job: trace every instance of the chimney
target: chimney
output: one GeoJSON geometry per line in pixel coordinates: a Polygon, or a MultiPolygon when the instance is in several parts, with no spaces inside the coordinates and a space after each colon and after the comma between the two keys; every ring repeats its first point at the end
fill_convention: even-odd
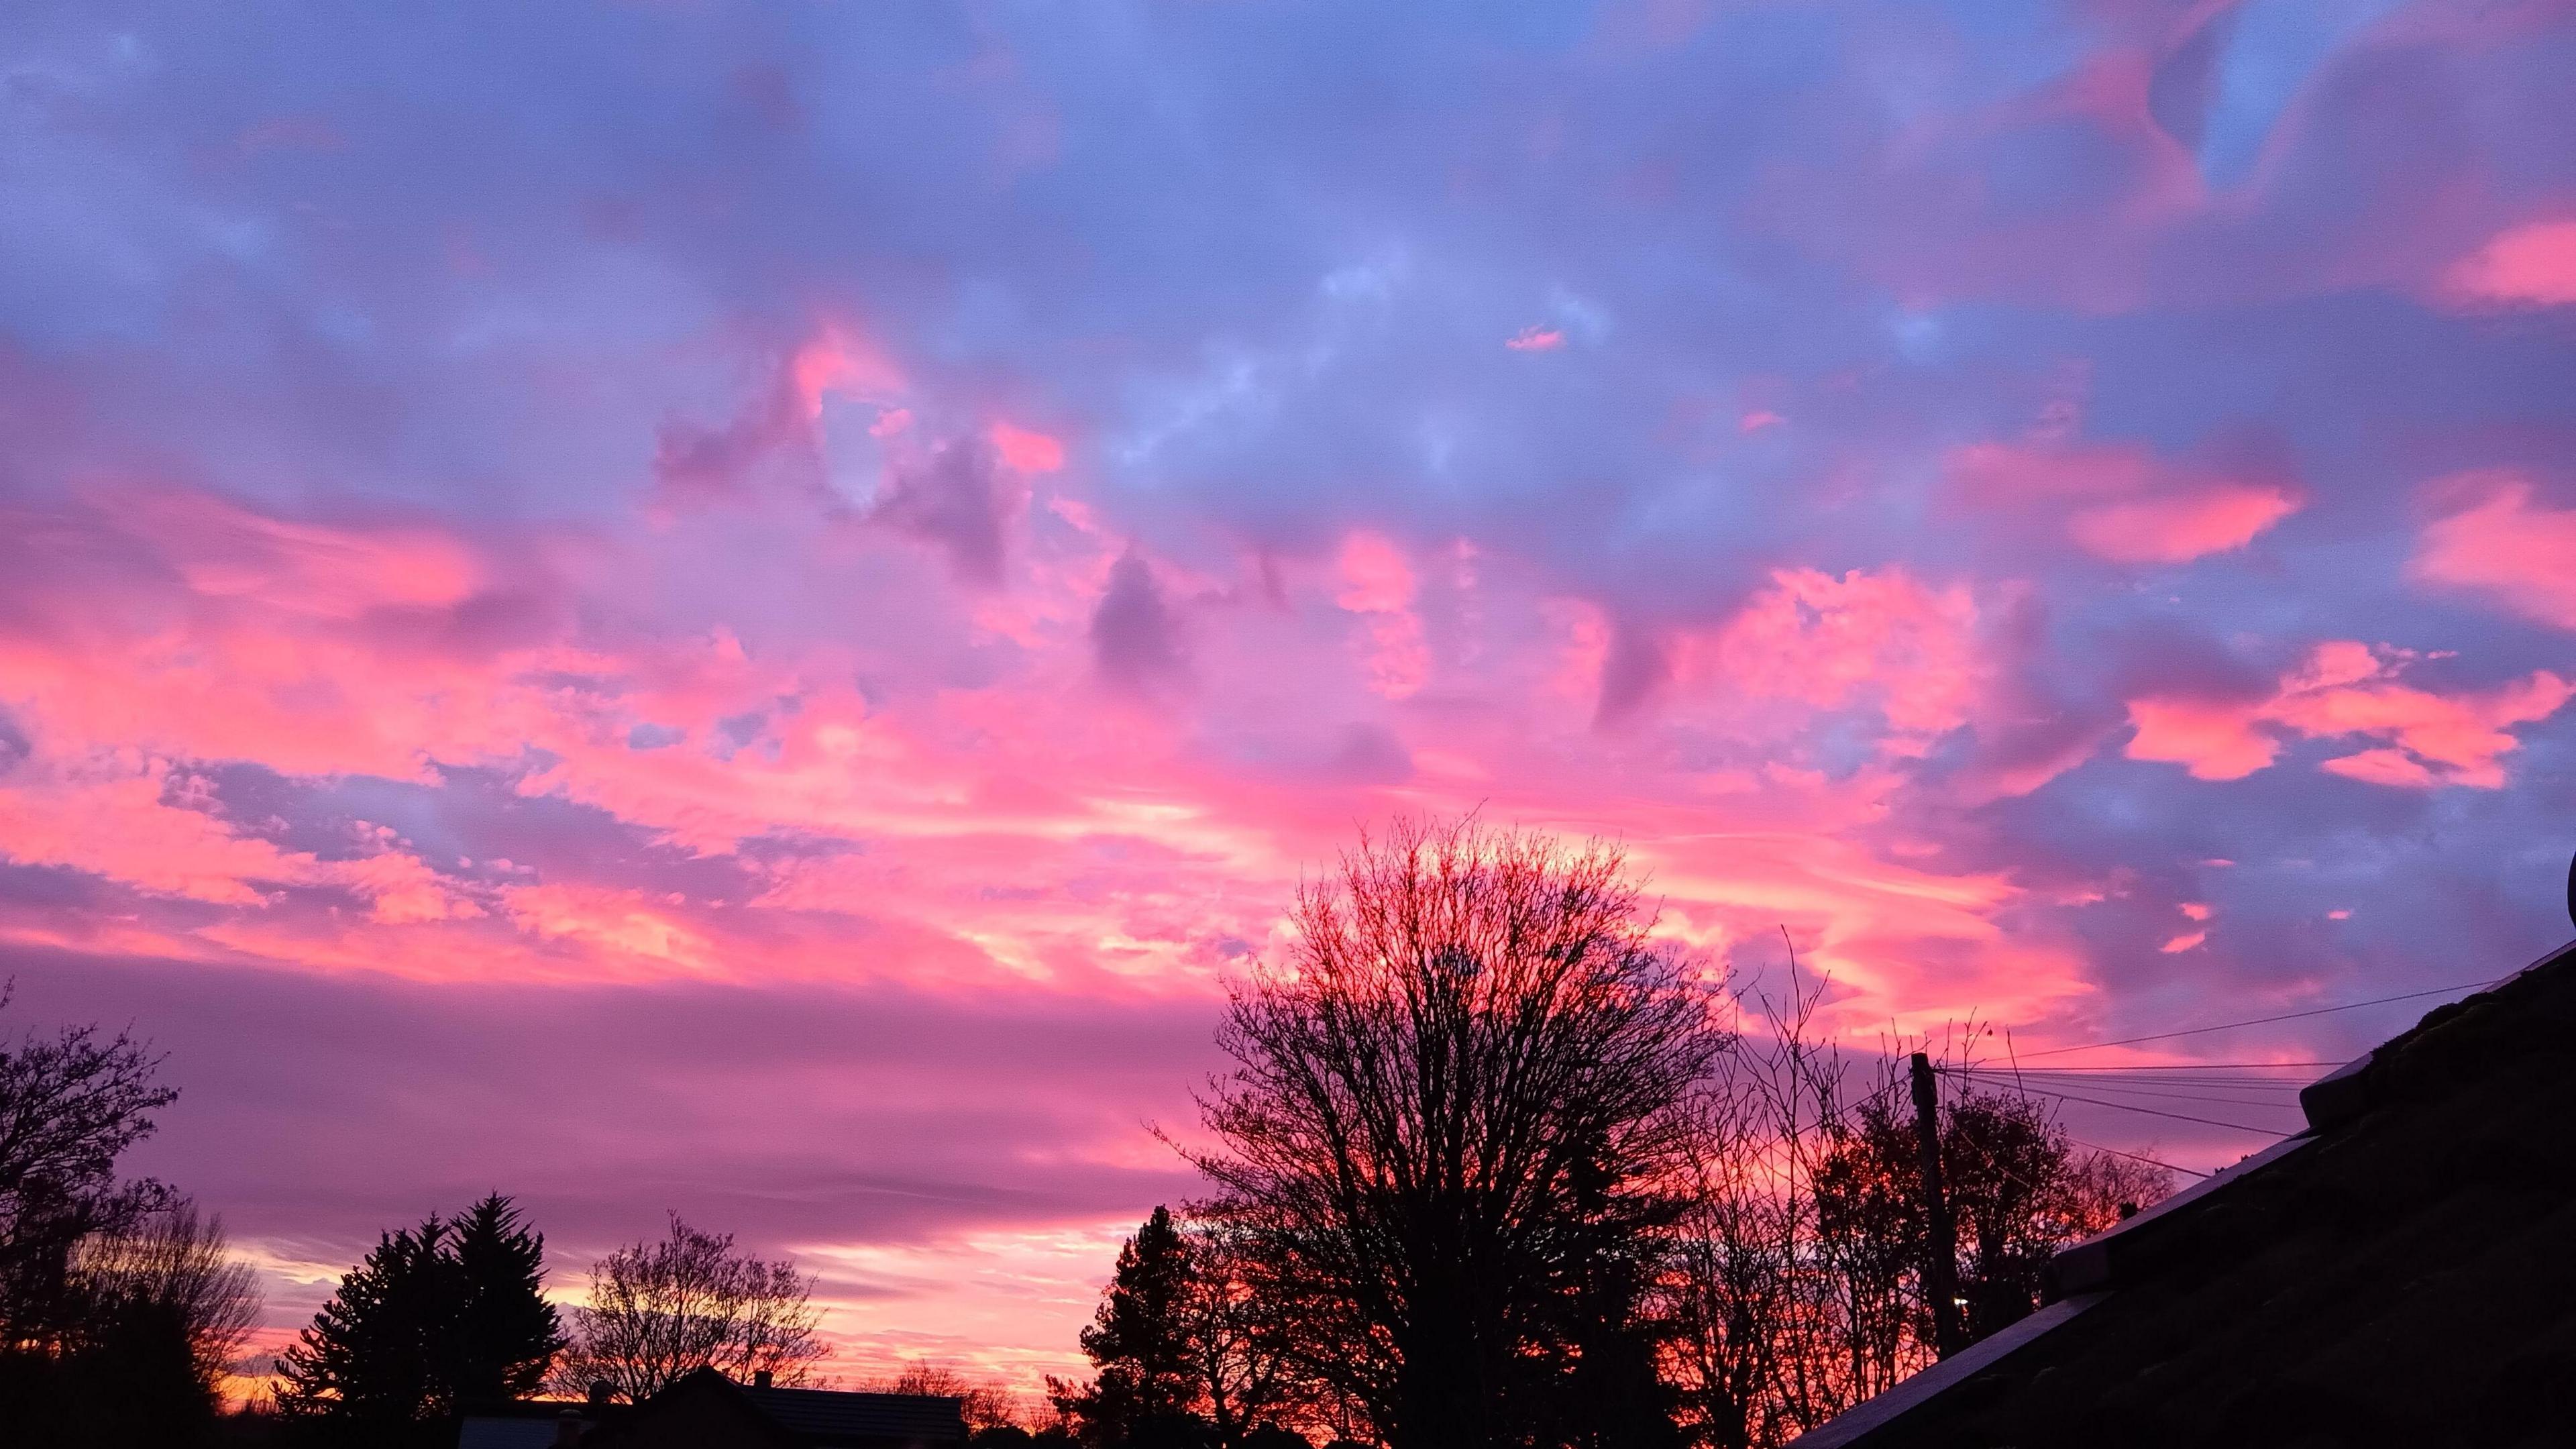
{"type": "Polygon", "coordinates": [[[754,1370],[752,1386],[759,1389],[767,1389],[772,1387],[772,1372],[767,1369],[754,1370]]]}
{"type": "Polygon", "coordinates": [[[557,1415],[554,1443],[557,1449],[571,1449],[579,1443],[584,1431],[584,1425],[580,1411],[568,1406],[557,1415]]]}

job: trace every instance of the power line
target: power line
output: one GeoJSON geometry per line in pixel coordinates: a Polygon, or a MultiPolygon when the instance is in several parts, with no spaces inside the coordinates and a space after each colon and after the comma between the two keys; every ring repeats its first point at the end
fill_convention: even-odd
{"type": "Polygon", "coordinates": [[[2345,1065],[2338,1061],[2298,1061],[2294,1062],[2254,1062],[2150,1064],[2130,1067],[2083,1065],[2030,1069],[2034,1072],[2056,1073],[2157,1072],[2221,1070],[2259,1068],[2313,1068],[2345,1065]]]}
{"type": "Polygon", "coordinates": [[[2278,1137],[2290,1137],[2298,1134],[2239,1123],[2213,1119],[2121,1102],[2082,1096],[2042,1087],[2023,1087],[2018,1090],[2052,1096],[2063,1100],[2080,1102],[2133,1112],[2278,1137]]]}
{"type": "Polygon", "coordinates": [[[1965,1069],[2002,1075],[2034,1077],[2071,1082],[2147,1082],[2165,1085],[2292,1089],[2302,1088],[2315,1078],[2306,1073],[2295,1076],[2268,1076],[2238,1073],[2225,1075],[2166,1073],[2145,1069],[2108,1073],[2075,1073],[2039,1068],[2005,1068],[1971,1064],[1965,1069]]]}
{"type": "Polygon", "coordinates": [[[2107,1147],[2070,1137],[2064,1139],[2074,1145],[2146,1163],[2166,1170],[2183,1173],[2203,1179],[2211,1177],[2212,1173],[2178,1166],[2141,1153],[2107,1147]]]}
{"type": "MultiPolygon", "coordinates": [[[[2224,1105],[2245,1105],[2286,1109],[2294,1104],[2164,1091],[2141,1087],[2132,1087],[2114,1083],[2088,1084],[2094,1090],[2113,1092],[2120,1095],[2154,1097],[2162,1099],[2209,1102],[2224,1105]]],[[[1956,1074],[1987,1085],[2000,1085],[2010,1080],[2002,1074],[1977,1072],[1956,1074]]],[[[2030,1090],[2047,1092],[2052,1089],[2033,1086],[2030,1090]]]]}
{"type": "Polygon", "coordinates": [[[2493,985],[2506,978],[2501,977],[2272,1016],[2129,1038],[2056,1048],[2021,1055],[2033,1058],[2198,1035],[2250,1026],[2311,1017],[2377,1005],[2441,995],[2493,985]]]}
{"type": "Polygon", "coordinates": [[[2307,1079],[2260,1079],[2236,1077],[2134,1076],[2054,1076],[2031,1072],[1990,1072],[1986,1074],[2062,1082],[2069,1085],[2095,1084],[2105,1086],[2139,1085],[2207,1089],[2232,1092],[2296,1092],[2310,1084],[2307,1079]]]}

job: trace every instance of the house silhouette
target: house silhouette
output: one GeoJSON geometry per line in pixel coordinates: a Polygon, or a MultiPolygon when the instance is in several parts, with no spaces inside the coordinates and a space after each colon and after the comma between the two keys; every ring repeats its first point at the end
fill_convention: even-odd
{"type": "Polygon", "coordinates": [[[2292,1449],[2353,1445],[2563,1446],[2576,1443],[2576,945],[2567,946],[2481,993],[2429,1013],[2415,1026],[2302,1092],[2307,1130],[2055,1257],[2041,1310],[1792,1441],[1792,1449],[1927,1449],[2247,1445],[2292,1449]]]}

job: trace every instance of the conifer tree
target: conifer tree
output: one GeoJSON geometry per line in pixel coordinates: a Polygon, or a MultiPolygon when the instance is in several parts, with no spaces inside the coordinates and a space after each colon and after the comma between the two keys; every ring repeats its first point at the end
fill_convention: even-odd
{"type": "Polygon", "coordinates": [[[543,1298],[543,1235],[526,1226],[510,1199],[495,1192],[473,1206],[451,1226],[457,1292],[452,1349],[453,1393],[458,1404],[470,1404],[520,1398],[537,1392],[565,1341],[556,1310],[543,1298]]]}
{"type": "Polygon", "coordinates": [[[1178,1437],[1197,1405],[1199,1390],[1188,1333],[1187,1312],[1192,1273],[1188,1243],[1165,1207],[1158,1206],[1122,1248],[1114,1276],[1091,1325],[1082,1331],[1079,1343],[1096,1368],[1090,1385],[1052,1385],[1057,1405],[1081,1424],[1086,1442],[1111,1446],[1178,1437]]]}
{"type": "Polygon", "coordinates": [[[417,1227],[388,1231],[277,1363],[279,1409],[316,1438],[391,1445],[417,1437],[416,1430],[470,1405],[528,1395],[542,1383],[563,1343],[555,1311],[542,1297],[542,1237],[525,1226],[508,1198],[493,1193],[453,1222],[433,1215],[417,1227]]]}
{"type": "Polygon", "coordinates": [[[342,1431],[350,1438],[401,1439],[403,1426],[444,1415],[453,1403],[438,1367],[448,1322],[453,1315],[452,1262],[444,1250],[450,1225],[433,1215],[417,1229],[393,1229],[342,1281],[332,1297],[274,1366],[282,1380],[277,1392],[278,1409],[291,1420],[342,1431]]]}

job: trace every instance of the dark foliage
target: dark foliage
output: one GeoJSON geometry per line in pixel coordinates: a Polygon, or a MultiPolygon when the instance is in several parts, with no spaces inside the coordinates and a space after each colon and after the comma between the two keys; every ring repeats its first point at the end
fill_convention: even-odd
{"type": "MultiPolygon", "coordinates": [[[[2039,1302],[2042,1273],[2054,1252],[2117,1221],[2121,1201],[2151,1201],[2165,1190],[2153,1169],[2123,1167],[2116,1158],[2077,1155],[2042,1106],[2027,1098],[1973,1092],[1942,1102],[1940,1130],[1942,1167],[1957,1234],[1960,1293],[1967,1300],[1969,1337],[1979,1339],[2030,1314],[2039,1302]]],[[[1870,1327],[1870,1350],[1892,1368],[1903,1340],[1929,1341],[1929,1318],[1913,1280],[1925,1250],[1913,1121],[1890,1091],[1862,1103],[1817,1176],[1820,1231],[1884,1308],[1870,1327]]]]}
{"type": "Polygon", "coordinates": [[[542,1237],[524,1226],[507,1198],[494,1193],[453,1223],[433,1215],[419,1226],[387,1232],[277,1363],[279,1412],[305,1440],[353,1443],[425,1443],[441,1420],[470,1404],[527,1395],[542,1383],[563,1342],[553,1308],[542,1300],[542,1237]]]}
{"type": "Polygon", "coordinates": [[[179,1195],[153,1182],[119,1182],[114,1171],[119,1154],[153,1130],[152,1114],[177,1096],[154,1080],[159,1059],[124,1035],[102,1040],[94,1027],[74,1027],[0,1047],[0,1422],[13,1442],[164,1449],[206,1443],[217,1428],[217,1386],[257,1308],[248,1271],[228,1257],[220,1228],[179,1195]]]}
{"type": "Polygon", "coordinates": [[[820,1316],[809,1300],[814,1282],[787,1259],[768,1260],[735,1251],[732,1235],[702,1232],[672,1213],[666,1238],[623,1246],[593,1267],[588,1303],[577,1312],[574,1340],[557,1367],[559,1385],[576,1394],[601,1381],[627,1402],[640,1402],[700,1368],[713,1367],[742,1382],[766,1371],[780,1387],[803,1384],[825,1349],[815,1330],[820,1316]]]}
{"type": "Polygon", "coordinates": [[[2282,1446],[2401,1445],[2425,1449],[2532,1449],[2576,1442],[2576,1144],[2576,958],[2562,958],[2437,1012],[2373,1054],[2364,1081],[2370,1108],[2192,1211],[2174,1214],[2137,1234],[2121,1288],[2065,1331],[1987,1373],[1977,1394],[1948,1396],[1906,1425],[1906,1442],[1932,1449],[2158,1449],[2167,1445],[2282,1446]]]}
{"type": "Polygon", "coordinates": [[[1691,963],[1656,945],[1618,852],[1485,829],[1400,822],[1385,841],[1364,838],[1331,881],[1300,894],[1293,961],[1261,970],[1237,990],[1220,1042],[1237,1064],[1205,1101],[1205,1123],[1224,1145],[1195,1159],[1223,1194],[1214,1212],[1254,1242],[1268,1300],[1289,1324],[1308,1378],[1377,1438],[1402,1449],[1622,1442],[1656,1411],[1653,1398],[1607,1397],[1607,1382],[1652,1381],[1650,1330],[1635,1318],[1657,1235],[1684,1207],[1670,1192],[1688,1150],[1691,1097],[1729,1040],[1715,1024],[1713,993],[1691,963]]]}
{"type": "Polygon", "coordinates": [[[1187,1317],[1194,1273],[1189,1246],[1167,1208],[1159,1206],[1122,1247],[1114,1275],[1091,1324],[1081,1331],[1080,1345],[1095,1367],[1090,1383],[1075,1385],[1050,1380],[1050,1395],[1059,1411],[1073,1421],[1086,1445],[1115,1446],[1189,1437],[1190,1431],[1176,1421],[1191,1419],[1203,1396],[1194,1365],[1187,1317]]]}
{"type": "MultiPolygon", "coordinates": [[[[121,1152],[154,1131],[153,1113],[176,1099],[178,1092],[155,1081],[160,1058],[123,1034],[102,1039],[94,1026],[67,1027],[48,1037],[31,1031],[12,1045],[0,1045],[0,1348],[40,1347],[58,1337],[81,1311],[70,1280],[76,1246],[89,1235],[124,1230],[173,1199],[154,1183],[119,1183],[113,1167],[121,1152]]],[[[0,1009],[10,994],[0,986],[0,1009]]]]}
{"type": "Polygon", "coordinates": [[[453,1391],[458,1403],[469,1404],[531,1397],[543,1387],[555,1357],[566,1346],[556,1311],[543,1297],[543,1237],[525,1224],[509,1199],[496,1193],[475,1204],[450,1227],[451,1258],[457,1281],[452,1360],[453,1391]]]}

